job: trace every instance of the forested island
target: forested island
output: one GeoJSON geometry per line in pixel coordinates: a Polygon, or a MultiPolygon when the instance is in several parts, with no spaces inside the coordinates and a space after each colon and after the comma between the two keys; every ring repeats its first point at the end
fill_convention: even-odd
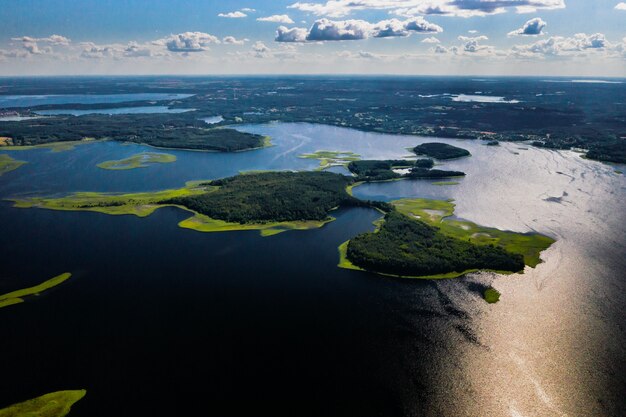
{"type": "Polygon", "coordinates": [[[18,121],[0,122],[0,137],[5,137],[4,146],[28,146],[64,142],[72,142],[81,141],[86,138],[117,140],[115,141],[140,143],[163,148],[228,152],[248,150],[269,146],[269,137],[242,132],[231,128],[211,127],[201,120],[180,114],[175,115],[155,114],[128,114],[112,115],[90,114],[82,116],[57,116],[18,121]]]}
{"type": "Polygon", "coordinates": [[[86,390],[69,390],[65,391],[59,391],[51,393],[10,406],[6,408],[0,409],[0,417],[64,417],[68,415],[72,406],[86,395],[86,390]]]}
{"type": "Polygon", "coordinates": [[[420,159],[416,160],[360,160],[350,162],[347,166],[349,171],[353,173],[358,181],[364,181],[368,182],[379,181],[383,181],[406,178],[411,179],[424,179],[447,178],[466,176],[465,173],[458,171],[451,171],[432,169],[434,162],[430,159],[420,159]]]}
{"type": "Polygon", "coordinates": [[[381,225],[375,233],[366,233],[351,239],[347,247],[347,257],[353,264],[364,269],[399,276],[431,276],[482,269],[513,272],[523,271],[525,265],[522,255],[509,252],[500,247],[491,245],[479,245],[445,235],[437,228],[394,211],[390,211],[385,217],[381,225]]]}
{"type": "Polygon", "coordinates": [[[443,143],[434,142],[432,143],[425,143],[417,146],[412,150],[419,155],[425,155],[429,157],[441,160],[454,159],[471,155],[469,151],[455,146],[443,143]]]}
{"type": "Polygon", "coordinates": [[[475,270],[484,269],[502,272],[518,272],[523,270],[525,265],[534,267],[541,262],[540,253],[554,243],[554,239],[535,233],[523,234],[479,226],[471,222],[450,218],[454,213],[454,204],[449,201],[418,199],[404,199],[393,201],[383,220],[377,223],[377,230],[372,233],[364,233],[341,245],[339,266],[350,269],[358,269],[402,277],[431,278],[453,278],[475,270]]]}
{"type": "Polygon", "coordinates": [[[190,182],[183,188],[163,191],[125,194],[82,192],[59,198],[36,197],[12,200],[17,208],[40,208],[70,211],[92,211],[115,215],[133,214],[142,217],[148,216],[161,207],[176,206],[192,213],[192,217],[181,222],[180,227],[206,232],[217,232],[243,230],[259,230],[263,236],[267,236],[290,230],[301,230],[321,227],[334,219],[330,215],[331,211],[340,207],[363,206],[389,210],[389,203],[359,200],[350,195],[346,190],[355,183],[353,178],[328,172],[260,172],[244,174],[219,180],[190,182]]]}

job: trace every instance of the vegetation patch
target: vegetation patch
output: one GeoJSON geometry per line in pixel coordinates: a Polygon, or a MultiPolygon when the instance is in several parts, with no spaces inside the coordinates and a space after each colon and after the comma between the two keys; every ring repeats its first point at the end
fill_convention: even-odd
{"type": "Polygon", "coordinates": [[[80,139],[72,141],[59,141],[28,145],[15,145],[1,146],[0,149],[4,150],[15,151],[26,150],[43,149],[47,149],[55,153],[59,152],[63,152],[73,150],[77,146],[95,142],[97,141],[91,137],[85,137],[80,139]]]}
{"type": "Polygon", "coordinates": [[[425,277],[449,274],[462,275],[471,269],[517,272],[524,269],[523,255],[511,253],[496,245],[479,245],[443,234],[439,229],[419,220],[413,219],[395,210],[386,214],[384,221],[375,232],[362,234],[350,240],[347,249],[347,258],[353,264],[364,269],[402,277],[425,277]]]}
{"type": "Polygon", "coordinates": [[[458,177],[466,175],[462,172],[431,169],[434,165],[433,159],[418,159],[417,161],[407,160],[369,160],[353,161],[348,164],[348,168],[356,177],[357,181],[365,181],[369,182],[376,181],[386,181],[407,178],[412,179],[441,178],[458,177]]]}
{"type": "Polygon", "coordinates": [[[347,166],[351,162],[360,160],[360,155],[347,151],[335,151],[320,150],[309,154],[302,154],[297,157],[307,159],[317,159],[321,162],[317,170],[323,170],[335,166],[347,166]]]}
{"type": "Polygon", "coordinates": [[[483,296],[486,302],[490,304],[496,303],[499,301],[501,294],[495,289],[491,287],[489,287],[484,291],[483,296]]]}
{"type": "Polygon", "coordinates": [[[523,255],[525,264],[533,268],[541,262],[540,253],[549,247],[555,242],[552,238],[536,233],[519,233],[480,226],[468,221],[448,218],[453,215],[455,206],[452,201],[448,201],[421,199],[402,199],[391,202],[399,212],[413,218],[421,220],[430,225],[438,227],[445,235],[470,242],[479,245],[493,245],[501,247],[511,253],[523,255]]]}
{"type": "Polygon", "coordinates": [[[190,212],[194,215],[179,223],[179,227],[205,232],[215,232],[247,230],[259,230],[264,237],[285,231],[318,228],[333,220],[329,213],[340,206],[367,206],[382,209],[390,209],[388,203],[374,202],[364,202],[355,198],[348,193],[347,189],[354,182],[353,178],[327,172],[254,172],[220,180],[190,182],[184,188],[153,192],[122,194],[83,192],[59,198],[42,198],[14,199],[14,206],[20,208],[39,208],[74,211],[91,211],[114,215],[133,215],[144,217],[165,206],[175,206],[190,212]]]}
{"type": "Polygon", "coordinates": [[[432,182],[432,185],[441,186],[449,186],[461,184],[459,182],[455,181],[440,181],[438,182],[432,182]]]}
{"type": "Polygon", "coordinates": [[[5,154],[0,154],[0,176],[6,173],[17,169],[27,163],[23,161],[16,160],[10,156],[5,154]]]}
{"type": "Polygon", "coordinates": [[[72,406],[86,395],[86,390],[69,390],[67,391],[60,391],[51,393],[23,402],[16,404],[0,410],[0,417],[66,417],[70,411],[72,406]]]}
{"type": "Polygon", "coordinates": [[[35,286],[11,292],[0,296],[0,308],[16,304],[23,302],[25,297],[37,295],[64,282],[71,277],[71,273],[64,273],[53,278],[35,286]]]}
{"type": "Polygon", "coordinates": [[[463,157],[471,155],[470,152],[464,149],[447,144],[443,143],[434,142],[432,143],[426,143],[416,146],[413,150],[416,154],[429,156],[429,157],[441,160],[452,159],[463,157]]]}
{"type": "Polygon", "coordinates": [[[143,152],[121,160],[112,160],[103,162],[97,165],[100,168],[110,170],[125,170],[148,167],[155,164],[170,163],[175,162],[177,158],[173,155],[163,153],[143,152]]]}

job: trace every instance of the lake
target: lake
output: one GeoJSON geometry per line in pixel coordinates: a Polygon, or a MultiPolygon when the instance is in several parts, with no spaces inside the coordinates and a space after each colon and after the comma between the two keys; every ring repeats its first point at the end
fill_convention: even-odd
{"type": "MultiPolygon", "coordinates": [[[[336,268],[338,244],[368,229],[381,214],[369,209],[346,209],[334,213],[337,220],[320,229],[286,233],[264,238],[255,231],[205,234],[176,227],[189,214],[167,207],[146,218],[14,208],[1,201],[0,294],[37,283],[66,271],[75,274],[70,281],[22,304],[0,310],[5,377],[0,384],[0,405],[59,389],[87,388],[87,396],[73,407],[71,416],[180,415],[181,406],[191,414],[308,416],[483,415],[618,415],[623,401],[626,348],[623,344],[624,270],[626,180],[611,166],[588,160],[571,151],[552,151],[511,143],[485,147],[480,141],[436,139],[471,151],[472,157],[443,162],[439,168],[466,171],[458,185],[438,186],[431,181],[401,181],[363,185],[353,189],[358,198],[390,200],[407,196],[456,200],[456,216],[484,225],[522,232],[537,231],[559,239],[543,256],[545,262],[523,274],[474,273],[459,279],[439,281],[403,280],[336,268]],[[491,284],[503,294],[499,304],[487,305],[479,292],[491,284]]],[[[386,135],[313,124],[278,123],[240,126],[243,131],[271,136],[275,147],[231,154],[166,150],[177,157],[177,162],[128,171],[101,170],[95,164],[151,150],[142,145],[100,141],[57,154],[44,149],[2,152],[29,163],[0,177],[0,197],[63,194],[75,191],[138,191],[179,187],[189,180],[218,178],[252,170],[315,170],[319,162],[297,156],[319,150],[352,151],[365,158],[392,159],[410,156],[409,148],[435,139],[386,135]]]]}

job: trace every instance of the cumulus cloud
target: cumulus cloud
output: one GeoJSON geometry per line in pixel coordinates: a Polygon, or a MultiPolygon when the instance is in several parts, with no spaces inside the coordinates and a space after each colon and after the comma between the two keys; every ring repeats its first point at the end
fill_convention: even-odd
{"type": "Polygon", "coordinates": [[[250,8],[243,8],[239,10],[242,12],[248,13],[252,13],[256,12],[256,9],[250,8]]]}
{"type": "Polygon", "coordinates": [[[11,40],[32,43],[41,42],[48,43],[54,45],[69,45],[71,41],[69,38],[59,35],[54,34],[44,38],[37,38],[26,36],[15,38],[11,38],[11,40]]]}
{"type": "Polygon", "coordinates": [[[294,22],[288,15],[284,14],[285,15],[275,15],[264,17],[258,18],[255,20],[259,21],[264,22],[269,22],[287,24],[293,24],[294,22]]]}
{"type": "Polygon", "coordinates": [[[362,20],[352,20],[336,21],[323,18],[315,21],[309,30],[302,28],[298,28],[288,29],[284,27],[280,27],[277,32],[276,41],[283,42],[304,42],[360,40],[370,38],[406,37],[413,33],[420,33],[425,34],[442,32],[444,30],[440,26],[430,23],[420,16],[402,21],[397,19],[392,19],[381,21],[377,23],[372,23],[362,20]]]}
{"type": "Polygon", "coordinates": [[[387,10],[397,15],[405,16],[428,15],[432,14],[458,16],[464,17],[479,16],[502,13],[513,7],[519,13],[530,13],[540,9],[546,10],[564,8],[565,4],[564,0],[327,0],[329,1],[316,3],[308,2],[297,2],[287,7],[322,16],[337,18],[346,16],[355,11],[366,10],[387,10]]]}
{"type": "Polygon", "coordinates": [[[252,49],[255,55],[255,57],[260,58],[264,58],[270,56],[272,50],[263,43],[264,42],[258,41],[252,46],[252,49]]]}
{"type": "Polygon", "coordinates": [[[307,29],[303,28],[292,28],[290,29],[284,26],[280,26],[276,31],[275,42],[284,42],[293,43],[306,42],[308,33],[307,29]]]}
{"type": "Polygon", "coordinates": [[[170,52],[199,52],[207,49],[208,45],[220,43],[219,39],[216,37],[207,33],[199,32],[184,32],[186,33],[174,34],[167,38],[155,41],[155,44],[164,44],[170,52]]]}
{"type": "Polygon", "coordinates": [[[588,35],[584,33],[580,33],[570,37],[564,37],[556,36],[530,44],[514,46],[511,50],[514,55],[522,56],[545,55],[555,56],[570,55],[574,55],[581,52],[590,51],[598,51],[612,48],[614,46],[609,43],[604,34],[598,33],[588,35]]]}
{"type": "Polygon", "coordinates": [[[435,44],[436,44],[440,43],[439,39],[438,39],[435,37],[429,37],[422,40],[422,43],[435,44]]]}
{"type": "Polygon", "coordinates": [[[619,10],[626,11],[626,2],[619,2],[615,7],[616,10],[619,10]]]}
{"type": "Polygon", "coordinates": [[[514,31],[508,33],[509,36],[537,36],[542,35],[542,31],[548,24],[539,17],[532,19],[528,20],[522,27],[514,31]]]}
{"type": "Polygon", "coordinates": [[[237,11],[233,12],[225,13],[220,13],[219,12],[218,17],[229,18],[243,18],[247,17],[247,15],[241,11],[237,11]]]}
{"type": "Polygon", "coordinates": [[[460,36],[459,35],[458,40],[462,42],[462,51],[469,54],[486,53],[493,51],[493,47],[486,45],[482,45],[480,42],[488,40],[488,37],[483,35],[483,36],[472,37],[460,36]]]}
{"type": "Polygon", "coordinates": [[[231,36],[227,36],[223,38],[222,41],[224,44],[235,45],[243,45],[249,39],[236,39],[235,37],[231,36]]]}

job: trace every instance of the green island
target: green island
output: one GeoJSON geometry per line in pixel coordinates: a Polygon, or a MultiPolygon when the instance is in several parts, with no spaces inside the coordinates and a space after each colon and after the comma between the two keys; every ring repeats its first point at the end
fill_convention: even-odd
{"type": "Polygon", "coordinates": [[[408,278],[453,278],[478,270],[490,270],[502,273],[522,272],[525,265],[534,267],[541,262],[540,253],[555,241],[551,238],[535,233],[523,234],[479,226],[471,222],[447,218],[454,214],[454,204],[449,201],[418,199],[405,199],[392,202],[394,209],[388,212],[383,219],[377,222],[377,230],[372,233],[364,233],[339,246],[340,259],[339,266],[348,269],[366,270],[392,276],[408,278]]]}
{"type": "Polygon", "coordinates": [[[3,122],[0,126],[0,136],[7,148],[20,148],[32,146],[48,147],[53,146],[53,150],[66,150],[60,143],[73,142],[65,146],[70,146],[87,138],[147,144],[154,147],[161,148],[230,152],[249,150],[271,146],[269,137],[239,131],[231,128],[219,127],[208,127],[205,122],[197,119],[193,116],[180,114],[169,117],[165,115],[151,114],[119,115],[115,117],[93,114],[81,116],[72,116],[64,115],[20,121],[3,122]]]}
{"type": "Polygon", "coordinates": [[[328,213],[341,206],[367,206],[377,208],[387,208],[388,204],[377,202],[364,202],[355,198],[348,193],[348,187],[355,183],[353,178],[333,173],[317,172],[254,172],[214,181],[198,181],[187,183],[184,188],[153,192],[118,194],[82,192],[59,198],[48,198],[40,197],[12,200],[16,208],[39,208],[72,211],[91,211],[114,215],[125,215],[130,214],[142,217],[148,216],[161,207],[172,206],[191,212],[194,216],[179,223],[180,227],[203,232],[214,232],[252,230],[259,230],[264,237],[289,230],[302,230],[320,227],[334,219],[328,213]]]}
{"type": "Polygon", "coordinates": [[[0,140],[0,150],[17,151],[39,149],[47,149],[54,153],[73,150],[77,146],[96,142],[96,139],[90,137],[86,137],[71,141],[57,141],[26,145],[15,145],[13,139],[9,137],[1,137],[0,140]]]}
{"type": "Polygon", "coordinates": [[[357,181],[371,182],[378,181],[386,181],[400,179],[417,179],[440,178],[448,178],[465,176],[465,173],[458,171],[448,171],[433,169],[434,163],[432,159],[419,159],[415,161],[411,160],[363,160],[350,162],[347,167],[356,177],[357,181]]]}
{"type": "Polygon", "coordinates": [[[164,153],[144,152],[142,153],[136,154],[121,160],[115,160],[105,161],[96,165],[100,168],[110,170],[125,170],[148,167],[155,164],[171,163],[176,161],[176,156],[164,153]]]}
{"type": "MultiPolygon", "coordinates": [[[[0,296],[0,308],[24,302],[24,297],[35,296],[49,289],[59,285],[67,280],[71,277],[72,273],[64,273],[35,286],[11,292],[0,296]]],[[[0,416],[2,416],[1,411],[0,416]]]]}
{"type": "Polygon", "coordinates": [[[16,160],[10,156],[5,154],[0,154],[0,176],[6,173],[17,169],[27,163],[23,161],[16,160]]]}
{"type": "Polygon", "coordinates": [[[437,182],[432,182],[432,185],[441,186],[449,186],[461,184],[459,182],[455,181],[439,181],[437,182]]]}
{"type": "Polygon", "coordinates": [[[351,162],[360,160],[360,155],[347,151],[335,151],[319,150],[313,153],[299,155],[298,157],[304,159],[316,159],[320,161],[320,166],[316,169],[323,170],[335,166],[347,166],[351,162]]]}
{"type": "Polygon", "coordinates": [[[10,406],[6,408],[0,409],[0,417],[64,417],[68,415],[72,406],[86,395],[86,390],[69,390],[65,391],[59,391],[43,395],[39,397],[16,404],[10,406]]]}
{"type": "Polygon", "coordinates": [[[455,146],[443,143],[434,142],[432,143],[425,143],[417,146],[412,150],[419,155],[425,155],[429,157],[441,160],[453,159],[472,155],[469,151],[455,146]]]}
{"type": "Polygon", "coordinates": [[[484,291],[483,296],[483,297],[487,303],[492,304],[496,303],[499,301],[501,294],[495,289],[491,287],[489,287],[484,291]]]}

